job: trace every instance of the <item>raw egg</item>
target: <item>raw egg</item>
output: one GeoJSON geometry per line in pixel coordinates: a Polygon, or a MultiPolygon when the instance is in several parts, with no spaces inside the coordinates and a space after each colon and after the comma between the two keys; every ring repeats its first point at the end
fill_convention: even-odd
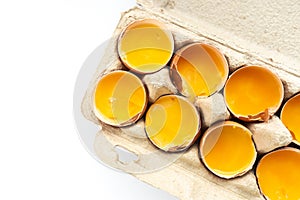
{"type": "Polygon", "coordinates": [[[147,104],[147,94],[144,86],[141,80],[135,75],[129,72],[125,71],[118,70],[109,73],[103,76],[99,81],[95,89],[94,96],[94,112],[98,119],[107,124],[120,127],[129,125],[135,122],[140,119],[146,108],[147,104]]]}
{"type": "Polygon", "coordinates": [[[300,145],[300,94],[298,94],[288,100],[283,107],[281,113],[281,119],[284,124],[290,132],[292,135],[295,143],[299,145],[300,145]]]}
{"type": "Polygon", "coordinates": [[[224,95],[226,104],[228,108],[234,116],[242,120],[247,121],[267,121],[278,109],[282,103],[284,91],[282,82],[278,77],[269,70],[263,67],[257,66],[247,66],[239,69],[234,72],[228,79],[224,89],[224,95]]]}
{"type": "Polygon", "coordinates": [[[207,44],[198,43],[194,43],[186,46],[178,50],[172,60],[171,65],[170,75],[175,85],[181,94],[187,97],[207,97],[218,91],[222,89],[226,81],[229,71],[228,65],[227,61],[225,57],[219,50],[214,47],[207,44]]]}
{"type": "Polygon", "coordinates": [[[254,143],[252,139],[252,133],[245,127],[235,122],[231,121],[228,121],[216,124],[206,130],[200,142],[199,151],[200,157],[207,168],[214,174],[222,178],[228,179],[243,175],[252,168],[256,160],[257,154],[254,143]]]}
{"type": "Polygon", "coordinates": [[[300,172],[299,168],[300,164],[300,150],[295,148],[286,147],[282,149],[274,151],[265,155],[258,164],[256,171],[257,180],[261,191],[266,198],[270,200],[282,200],[280,199],[289,200],[300,200],[300,186],[299,182],[300,178],[300,172]]]}
{"type": "Polygon", "coordinates": [[[167,95],[161,97],[151,105],[146,114],[145,123],[145,129],[148,137],[153,144],[160,149],[170,152],[176,152],[184,150],[188,148],[196,139],[199,133],[200,129],[200,116],[196,108],[187,100],[183,97],[176,95],[167,95]]]}
{"type": "Polygon", "coordinates": [[[138,73],[152,73],[157,71],[164,67],[169,61],[173,53],[174,47],[174,42],[173,37],[170,31],[163,24],[158,21],[151,19],[146,19],[144,20],[136,21],[129,25],[121,34],[118,41],[118,51],[120,58],[126,67],[138,73]]]}

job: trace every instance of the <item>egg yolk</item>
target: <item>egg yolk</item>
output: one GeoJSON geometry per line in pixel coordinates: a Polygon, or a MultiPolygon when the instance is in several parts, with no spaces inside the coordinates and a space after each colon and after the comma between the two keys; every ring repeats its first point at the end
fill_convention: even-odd
{"type": "Polygon", "coordinates": [[[95,90],[94,99],[94,107],[96,116],[101,120],[106,123],[111,125],[120,126],[127,125],[137,120],[146,107],[147,99],[146,92],[142,82],[139,78],[132,74],[128,72],[122,71],[114,71],[102,77],[98,83],[95,90]]]}
{"type": "Polygon", "coordinates": [[[146,114],[145,125],[145,129],[149,138],[152,142],[155,145],[159,148],[166,151],[178,151],[184,149],[193,142],[195,138],[198,134],[200,125],[200,118],[198,113],[195,107],[189,102],[183,98],[175,95],[168,95],[159,98],[149,109],[146,114]]]}
{"type": "Polygon", "coordinates": [[[226,60],[224,56],[215,48],[211,46],[205,44],[195,43],[182,48],[176,54],[171,64],[171,68],[176,70],[181,80],[180,82],[174,82],[177,88],[181,88],[181,93],[186,96],[209,96],[219,90],[224,86],[226,79],[228,75],[228,65],[226,60]]]}
{"type": "Polygon", "coordinates": [[[225,122],[224,124],[215,126],[211,128],[206,131],[200,144],[200,150],[201,156],[207,168],[215,174],[221,177],[228,178],[232,178],[240,174],[245,172],[251,168],[255,161],[256,157],[256,152],[254,144],[251,137],[251,133],[249,130],[234,122],[225,122]]]}
{"type": "Polygon", "coordinates": [[[295,141],[299,144],[300,144],[300,101],[300,94],[298,94],[287,101],[283,108],[281,112],[281,119],[285,126],[288,128],[292,135],[295,141]]]}
{"type": "Polygon", "coordinates": [[[254,66],[242,67],[244,68],[239,69],[231,75],[226,84],[224,90],[224,94],[226,103],[230,111],[235,115],[239,117],[243,117],[251,119],[251,117],[270,110],[271,109],[278,109],[282,101],[283,97],[283,86],[281,81],[270,71],[262,67],[254,66]]]}
{"type": "Polygon", "coordinates": [[[300,150],[293,148],[285,148],[270,153],[264,156],[259,163],[257,167],[256,174],[258,181],[259,186],[262,192],[268,199],[273,200],[296,200],[300,199],[300,190],[299,188],[300,172],[299,168],[300,164],[300,150]]]}
{"type": "Polygon", "coordinates": [[[159,23],[153,20],[145,20],[141,21],[138,21],[130,25],[124,32],[121,36],[119,42],[119,54],[121,59],[126,66],[131,69],[139,73],[151,73],[159,70],[167,64],[171,57],[173,52],[173,38],[171,33],[159,23]]]}

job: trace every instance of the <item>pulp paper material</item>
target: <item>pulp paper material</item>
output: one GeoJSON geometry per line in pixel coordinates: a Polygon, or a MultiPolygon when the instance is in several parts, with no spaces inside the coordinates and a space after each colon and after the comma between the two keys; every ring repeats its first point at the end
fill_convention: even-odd
{"type": "Polygon", "coordinates": [[[154,186],[167,191],[171,194],[183,200],[204,200],[208,199],[213,200],[254,200],[262,200],[264,199],[259,192],[256,182],[256,178],[252,172],[249,172],[243,176],[235,179],[227,180],[216,177],[205,168],[196,155],[198,151],[197,147],[194,146],[174,163],[168,167],[154,173],[139,175],[134,175],[138,178],[154,186]]]}
{"type": "Polygon", "coordinates": [[[207,128],[213,124],[219,121],[224,121],[229,119],[230,117],[230,113],[227,108],[226,105],[223,95],[219,93],[216,93],[211,96],[207,98],[198,98],[194,103],[196,107],[200,110],[202,122],[202,127],[207,128]]]}
{"type": "MultiPolygon", "coordinates": [[[[103,73],[106,73],[114,69],[120,69],[124,68],[118,56],[117,49],[117,40],[122,30],[133,21],[148,18],[156,19],[162,22],[169,28],[173,35],[175,40],[175,50],[176,50],[183,46],[192,42],[203,42],[217,47],[226,56],[230,66],[230,70],[232,71],[243,65],[261,65],[273,71],[284,83],[285,95],[285,99],[300,91],[300,72],[297,74],[291,73],[288,66],[279,66],[273,63],[267,63],[258,58],[257,55],[253,55],[234,48],[227,44],[222,43],[215,40],[210,37],[206,37],[198,33],[202,29],[197,29],[197,31],[192,31],[193,27],[183,27],[168,20],[142,9],[134,8],[124,14],[118,25],[104,56],[103,55],[103,60],[99,65],[99,69],[104,66],[108,68],[105,72],[101,72],[101,70],[96,71],[95,75],[86,93],[85,99],[83,100],[82,109],[86,118],[98,124],[98,121],[92,112],[93,108],[92,103],[93,92],[96,84],[103,73]]],[[[203,31],[207,29],[204,27],[203,31]]]]}
{"type": "Polygon", "coordinates": [[[260,153],[264,153],[269,152],[277,148],[281,147],[286,146],[291,143],[293,139],[292,136],[289,131],[284,125],[280,119],[276,116],[273,116],[268,122],[258,123],[248,123],[247,126],[251,131],[253,134],[253,139],[256,145],[257,151],[260,153]]]}
{"type": "MultiPolygon", "coordinates": [[[[175,13],[177,7],[179,8],[183,7],[184,0],[174,1],[150,1],[145,0],[142,7],[134,8],[123,14],[104,56],[95,75],[90,84],[82,103],[82,112],[87,119],[103,127],[95,139],[95,152],[99,158],[105,159],[115,167],[128,172],[145,168],[149,169],[149,173],[132,173],[137,178],[148,183],[184,200],[198,199],[227,200],[253,199],[258,200],[263,198],[259,191],[253,171],[249,172],[245,176],[230,180],[221,179],[215,176],[208,171],[199,160],[197,146],[195,145],[188,151],[178,158],[171,154],[164,154],[164,159],[173,159],[174,163],[163,167],[159,170],[151,170],[157,166],[152,166],[154,162],[158,162],[160,157],[143,157],[133,163],[129,170],[118,162],[118,154],[113,150],[116,145],[124,146],[130,151],[138,155],[147,153],[155,149],[151,143],[145,138],[136,138],[130,137],[121,129],[103,126],[95,116],[93,112],[93,92],[98,81],[103,74],[115,69],[122,69],[123,67],[117,53],[117,38],[121,32],[127,25],[136,20],[148,18],[156,19],[162,22],[169,28],[173,35],[175,40],[175,51],[183,46],[192,42],[203,42],[214,46],[224,53],[229,63],[231,72],[243,65],[261,65],[271,70],[281,78],[284,84],[285,90],[285,98],[289,97],[300,90],[300,74],[299,69],[290,64],[295,58],[286,61],[285,56],[279,57],[272,54],[271,58],[268,50],[265,55],[261,53],[265,46],[262,40],[256,41],[257,37],[245,42],[248,36],[240,39],[235,33],[229,34],[231,29],[223,31],[226,27],[225,23],[218,29],[210,28],[214,23],[209,21],[205,23],[199,20],[200,15],[195,15],[194,11],[189,13],[192,9],[188,4],[186,9],[187,13],[178,12],[178,17],[175,13]],[[112,146],[108,147],[106,153],[103,153],[103,137],[110,141],[112,146]],[[251,42],[261,42],[263,48],[254,48],[251,42]],[[165,2],[166,6],[157,6],[152,2],[165,2]],[[102,72],[101,69],[104,65],[108,69],[102,72]],[[144,6],[149,3],[148,7],[144,6]]],[[[200,1],[192,1],[193,5],[198,4],[195,8],[197,12],[202,10],[200,1]]],[[[217,18],[221,18],[226,16],[227,10],[223,13],[219,13],[217,18]]],[[[275,44],[277,48],[281,43],[274,39],[275,44]]],[[[283,44],[282,49],[290,48],[283,44]]],[[[239,32],[242,27],[238,27],[239,32]]]]}
{"type": "Polygon", "coordinates": [[[132,175],[143,181],[166,191],[182,200],[188,200],[192,199],[197,200],[203,199],[220,200],[263,200],[256,183],[256,179],[254,175],[251,171],[241,177],[229,180],[222,179],[217,177],[207,170],[199,159],[197,146],[195,145],[188,151],[181,154],[174,154],[160,152],[160,155],[157,151],[146,138],[135,138],[123,133],[120,129],[111,127],[104,126],[104,129],[97,134],[95,141],[95,153],[106,163],[118,169],[123,170],[129,173],[133,171],[132,175]],[[117,146],[121,146],[140,156],[134,162],[127,164],[120,163],[118,159],[118,155],[113,149],[117,146]],[[156,168],[157,163],[161,164],[162,168],[156,168]],[[108,140],[108,143],[103,142],[103,140],[108,140]],[[110,146],[103,146],[108,144],[110,146]],[[154,156],[149,156],[151,154],[154,156]]]}
{"type": "Polygon", "coordinates": [[[150,12],[153,12],[174,22],[184,27],[188,27],[197,33],[222,43],[240,51],[245,54],[250,54],[263,61],[276,66],[282,68],[291,73],[300,75],[300,70],[299,66],[300,60],[300,13],[299,15],[300,5],[298,1],[275,0],[264,0],[230,1],[216,0],[212,1],[208,0],[136,0],[139,4],[150,12]]]}
{"type": "Polygon", "coordinates": [[[149,94],[149,101],[151,102],[155,102],[160,96],[170,94],[176,94],[177,92],[177,90],[175,86],[173,85],[169,75],[169,70],[165,68],[163,68],[163,69],[159,71],[152,74],[145,75],[143,79],[143,81],[145,84],[148,90],[149,94]]]}

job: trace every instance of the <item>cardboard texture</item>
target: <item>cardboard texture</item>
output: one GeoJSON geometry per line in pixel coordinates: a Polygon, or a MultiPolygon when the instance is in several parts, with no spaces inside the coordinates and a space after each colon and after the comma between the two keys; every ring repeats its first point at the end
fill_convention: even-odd
{"type": "MultiPolygon", "coordinates": [[[[138,127],[124,130],[103,125],[94,115],[92,100],[94,89],[101,75],[114,69],[122,69],[123,67],[118,57],[117,48],[117,40],[120,33],[127,25],[136,20],[149,18],[159,20],[169,28],[175,38],[175,50],[191,42],[203,42],[214,46],[224,53],[229,63],[231,72],[243,65],[260,65],[266,67],[279,76],[284,83],[285,99],[300,91],[300,69],[299,65],[300,45],[300,13],[300,4],[289,2],[282,0],[275,2],[269,0],[262,2],[255,0],[243,2],[230,1],[226,2],[219,0],[214,1],[180,0],[175,1],[171,0],[137,0],[138,6],[122,14],[120,21],[105,52],[106,52],[90,84],[82,103],[82,113],[89,120],[99,125],[99,132],[95,139],[95,154],[102,160],[114,167],[129,173],[141,180],[163,190],[183,200],[197,200],[204,199],[219,200],[264,199],[259,191],[253,171],[249,172],[244,176],[230,180],[221,179],[209,172],[199,160],[197,143],[193,145],[188,151],[181,154],[166,154],[161,152],[157,157],[138,157],[131,166],[118,162],[118,155],[114,150],[114,146],[120,146],[125,148],[137,155],[142,155],[157,151],[143,133],[135,133],[140,130],[142,122],[138,123],[138,127]],[[107,140],[112,145],[107,147],[107,151],[103,153],[103,139],[107,140]],[[162,162],[162,168],[158,170],[152,164],[156,162],[162,162]],[[108,67],[103,73],[100,69],[102,65],[108,67]],[[150,173],[135,173],[146,171],[150,173]],[[173,164],[167,165],[168,161],[173,164]]],[[[206,122],[207,127],[211,122],[206,122]]],[[[281,146],[284,144],[279,142],[281,146]]]]}

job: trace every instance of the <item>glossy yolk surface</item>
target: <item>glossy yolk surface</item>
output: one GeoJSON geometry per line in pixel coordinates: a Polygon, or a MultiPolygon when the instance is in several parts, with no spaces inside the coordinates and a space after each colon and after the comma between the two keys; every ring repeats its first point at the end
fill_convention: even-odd
{"type": "Polygon", "coordinates": [[[213,172],[218,175],[232,177],[238,174],[243,172],[251,167],[256,157],[256,150],[251,138],[251,133],[246,128],[246,130],[238,126],[232,125],[227,125],[218,127],[209,132],[201,148],[203,158],[208,168],[213,172]]]}
{"type": "Polygon", "coordinates": [[[139,72],[143,72],[147,73],[154,72],[160,69],[165,66],[171,57],[173,50],[173,46],[172,39],[171,35],[167,33],[164,29],[158,25],[141,21],[127,28],[122,37],[120,43],[119,51],[121,59],[131,68],[139,72]]]}
{"type": "Polygon", "coordinates": [[[280,80],[268,70],[261,67],[253,66],[249,67],[244,67],[237,71],[230,77],[225,86],[224,93],[226,102],[230,110],[236,115],[243,116],[256,115],[263,112],[267,109],[273,108],[273,109],[277,107],[281,104],[283,91],[282,84],[280,80]]]}
{"type": "Polygon", "coordinates": [[[179,54],[179,58],[175,66],[181,78],[185,82],[184,89],[187,96],[208,96],[212,94],[223,87],[223,85],[228,74],[228,66],[226,61],[223,55],[216,49],[210,46],[203,44],[196,44],[188,47],[179,54]]]}
{"type": "Polygon", "coordinates": [[[287,149],[278,150],[269,154],[262,158],[257,168],[256,173],[259,185],[262,192],[268,199],[273,200],[296,200],[300,199],[300,186],[299,182],[300,178],[300,150],[291,148],[285,148],[287,149]]]}
{"type": "Polygon", "coordinates": [[[120,71],[115,71],[104,76],[99,82],[96,88],[94,99],[95,110],[99,113],[101,119],[110,124],[115,125],[120,125],[136,116],[143,111],[146,105],[146,94],[145,89],[141,81],[134,75],[128,72],[120,71]]]}
{"type": "Polygon", "coordinates": [[[281,120],[290,131],[294,139],[299,143],[300,143],[300,94],[298,94],[287,101],[281,112],[281,120]]]}
{"type": "Polygon", "coordinates": [[[170,149],[178,147],[180,150],[181,146],[183,148],[190,144],[198,133],[199,125],[200,122],[198,114],[196,110],[190,103],[185,100],[174,95],[168,95],[160,98],[151,106],[146,114],[145,126],[149,139],[158,147],[162,149],[167,151],[170,149]]]}

